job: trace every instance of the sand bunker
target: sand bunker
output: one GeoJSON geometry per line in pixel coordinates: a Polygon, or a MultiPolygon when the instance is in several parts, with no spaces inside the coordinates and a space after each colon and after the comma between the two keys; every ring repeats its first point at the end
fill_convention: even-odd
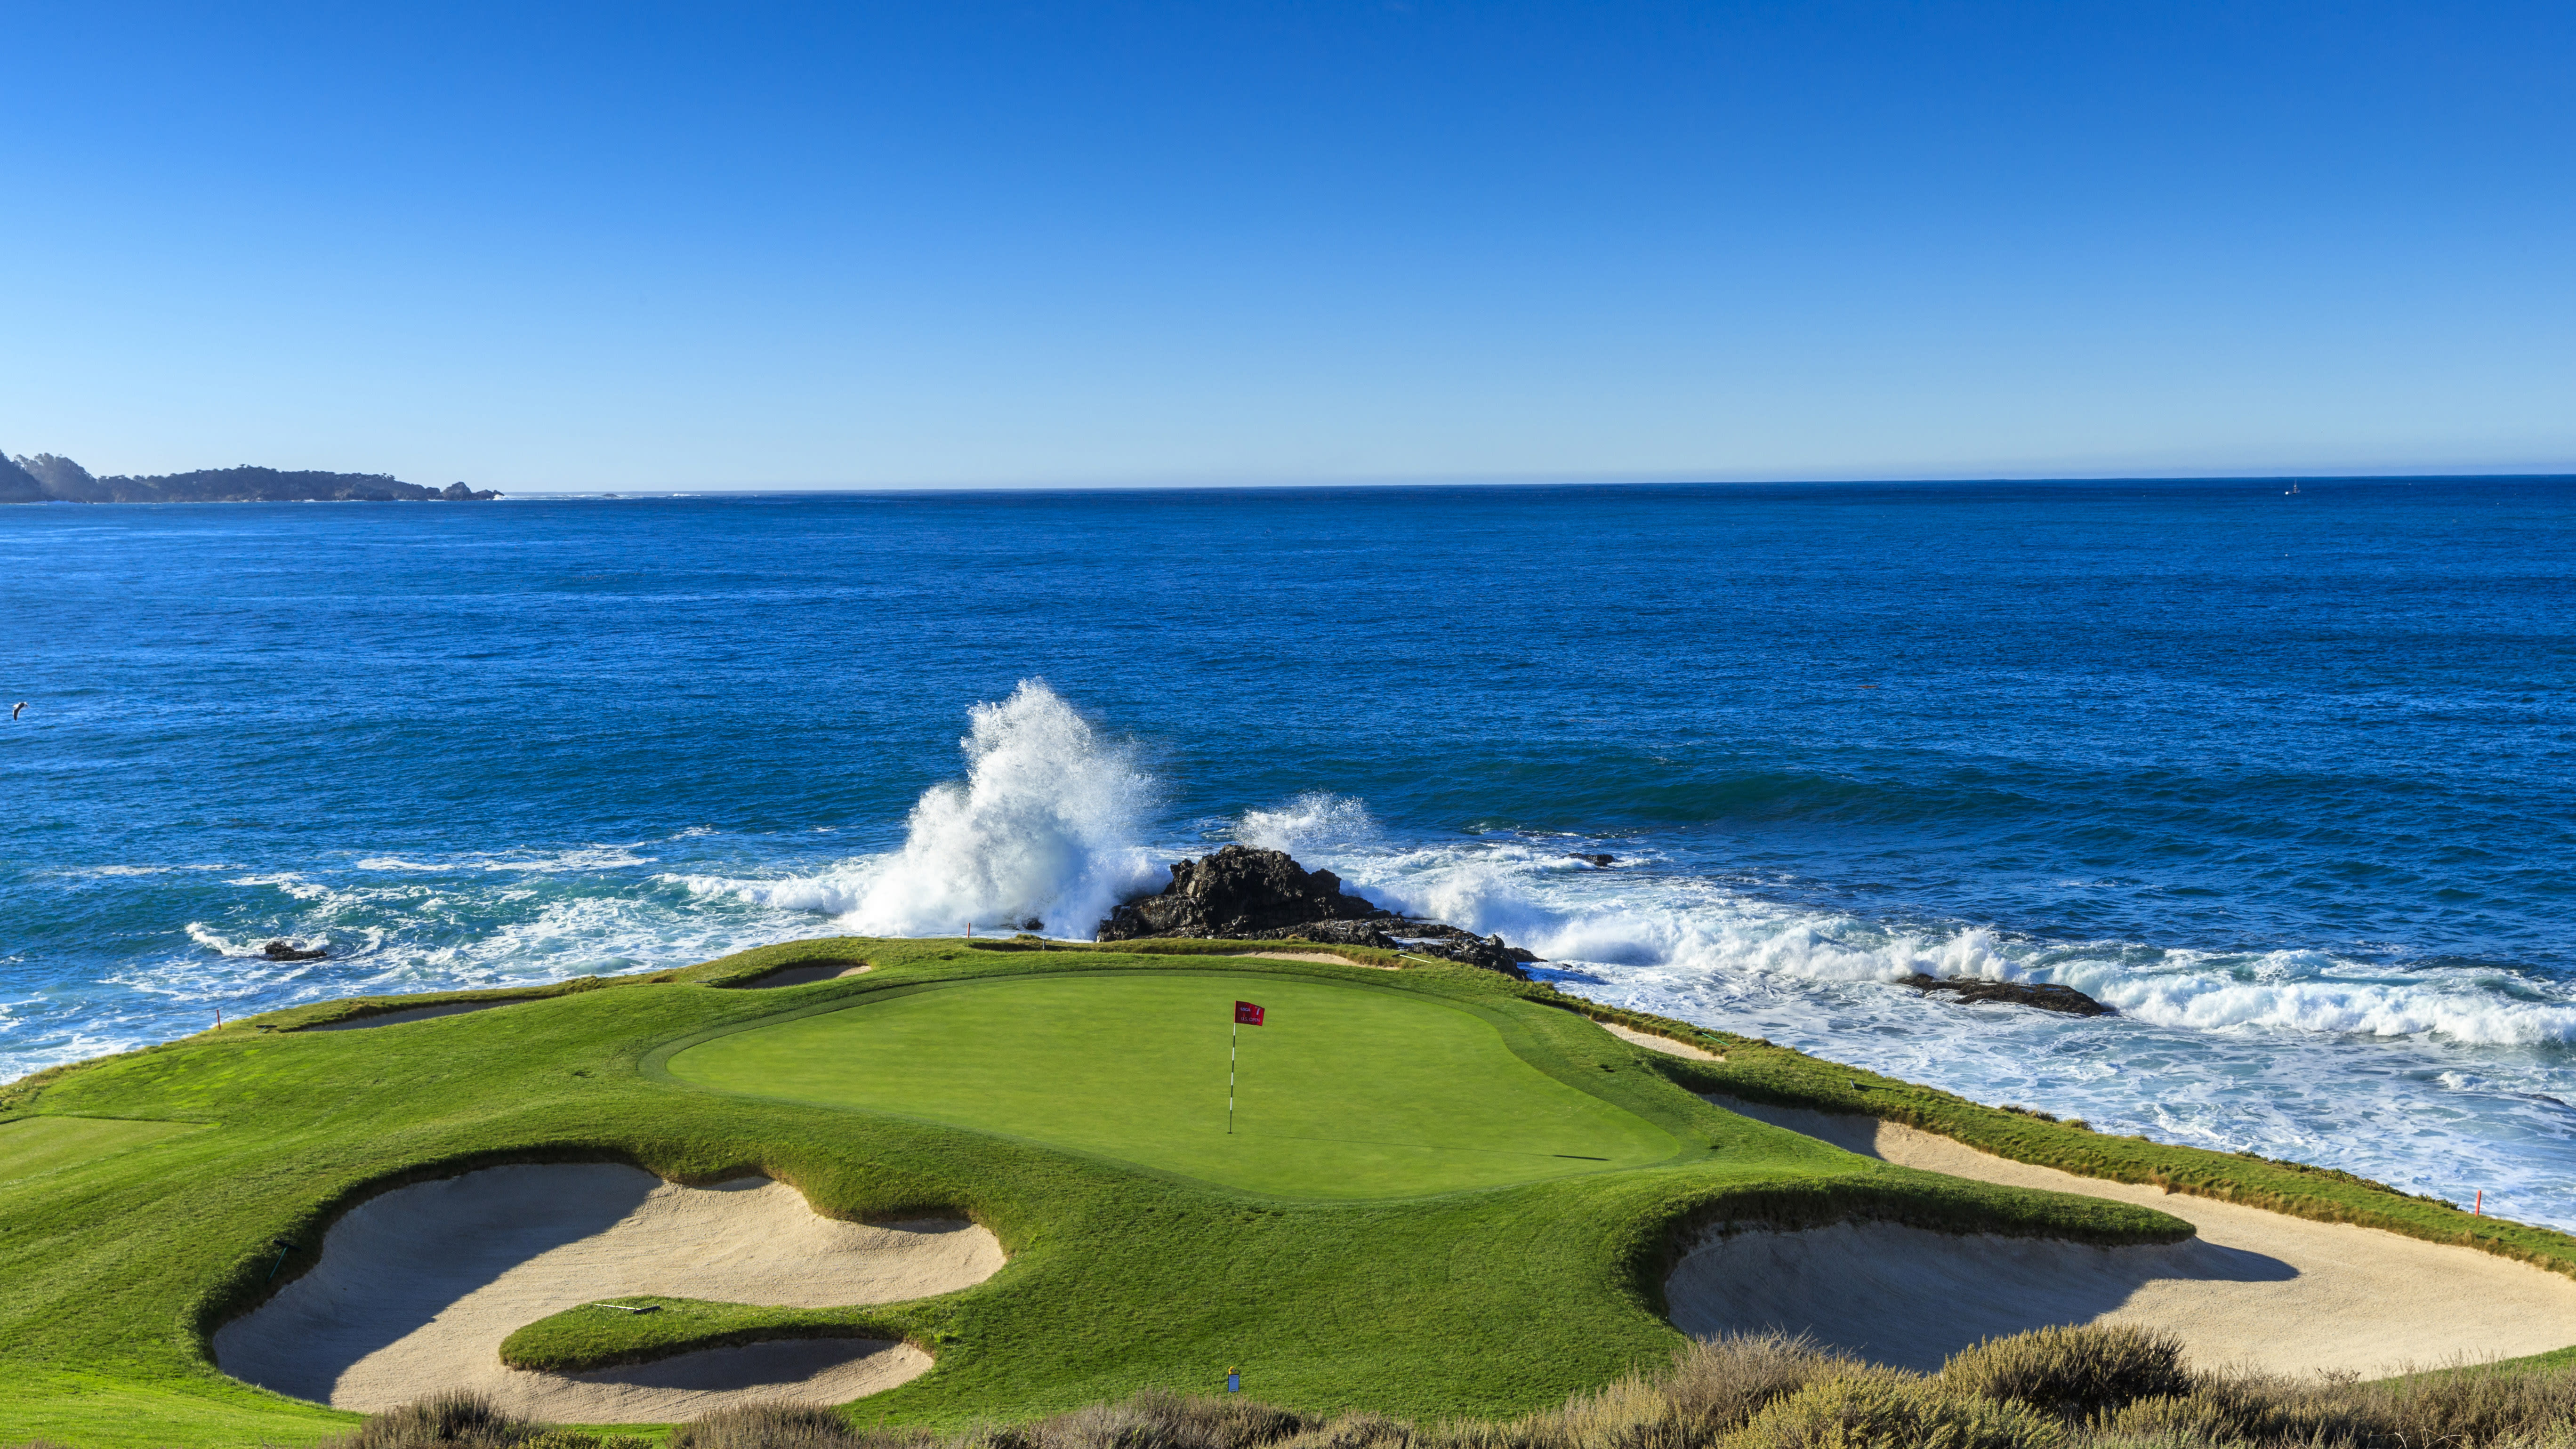
{"type": "Polygon", "coordinates": [[[501,1340],[523,1325],[594,1300],[648,1294],[804,1308],[899,1301],[963,1288],[991,1276],[1004,1257],[989,1231],[958,1220],[867,1227],[817,1216],[793,1187],[756,1176],[703,1189],[677,1186],[631,1166],[578,1164],[506,1166],[397,1189],[360,1204],[329,1230],[320,1262],[255,1311],[220,1328],[212,1346],[224,1371],[260,1386],[345,1409],[374,1412],[448,1388],[481,1391],[513,1413],[567,1422],[667,1422],[762,1396],[840,1403],[909,1380],[931,1367],[929,1356],[903,1345],[856,1339],[783,1341],[693,1353],[645,1364],[567,1376],[510,1370],[497,1357],[501,1340]]]}
{"type": "Polygon", "coordinates": [[[785,967],[747,980],[727,983],[727,989],[758,989],[792,987],[862,974],[872,969],[869,963],[841,960],[785,967]]]}
{"type": "Polygon", "coordinates": [[[333,1031],[379,1027],[462,1014],[523,1003],[537,998],[514,998],[503,1000],[454,1002],[366,1015],[298,1028],[303,1031],[333,1031]]]}
{"type": "Polygon", "coordinates": [[[1364,967],[1370,969],[1395,970],[1399,968],[1370,962],[1356,961],[1337,954],[1315,951],[1252,951],[1228,953],[1232,956],[1306,962],[1316,962],[1364,967]]]}
{"type": "Polygon", "coordinates": [[[1880,1224],[1845,1225],[1804,1232],[1749,1231],[1703,1243],[1684,1258],[1665,1285],[1675,1325],[1697,1336],[1784,1326],[1884,1363],[1926,1369],[1981,1338],[2052,1324],[2125,1321],[2175,1332],[2201,1367],[2241,1365],[2287,1374],[2331,1369],[2378,1375],[2413,1366],[2531,1354],[2576,1343],[2576,1280],[2467,1248],[2434,1244],[2375,1229],[2316,1222],[2154,1188],[2086,1178],[1983,1154],[1944,1137],[1889,1123],[1711,1097],[1717,1105],[1889,1162],[1992,1182],[2114,1199],[2150,1206],[2195,1223],[2200,1237],[2174,1246],[2099,1248],[2059,1241],[1951,1235],[1880,1224]]]}
{"type": "Polygon", "coordinates": [[[1701,1061],[1724,1061],[1724,1056],[1673,1039],[1636,1030],[1614,1022],[1596,1020],[1596,1024],[1611,1034],[1636,1046],[1674,1056],[1701,1061]]]}

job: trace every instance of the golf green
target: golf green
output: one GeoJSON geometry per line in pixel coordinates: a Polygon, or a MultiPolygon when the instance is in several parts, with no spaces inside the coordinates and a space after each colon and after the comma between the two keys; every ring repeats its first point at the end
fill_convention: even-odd
{"type": "Polygon", "coordinates": [[[890,1113],[1066,1147],[1266,1194],[1313,1198],[1381,1198],[1453,1191],[1655,1163],[1683,1153],[1683,1143],[1640,1117],[1543,1073],[1512,1052],[1496,1024],[1477,1012],[1402,991],[1288,978],[1160,973],[1141,975],[1056,975],[957,983],[724,1035],[674,1054],[667,1067],[679,1079],[723,1091],[890,1113]],[[1225,1110],[1234,1003],[1247,996],[1267,1009],[1266,1024],[1241,1028],[1232,1131],[1225,1110]]]}

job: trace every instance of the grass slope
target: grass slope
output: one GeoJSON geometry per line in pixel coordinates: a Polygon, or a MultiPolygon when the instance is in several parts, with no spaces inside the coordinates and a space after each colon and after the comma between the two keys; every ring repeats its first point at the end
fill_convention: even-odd
{"type": "MultiPolygon", "coordinates": [[[[1710,1221],[1806,1225],[1864,1216],[1945,1229],[2057,1234],[2095,1242],[2172,1240],[2183,1224],[2125,1204],[1992,1187],[1874,1163],[1711,1107],[1674,1080],[1684,1064],[1620,1043],[1544,989],[1457,967],[1380,971],[1161,951],[969,949],[960,943],[828,940],[755,951],[680,973],[571,983],[509,1008],[334,1033],[282,1030],[425,1000],[319,1004],[32,1078],[0,1100],[0,1133],[101,1134],[93,1151],[0,1184],[0,1417],[9,1434],[85,1446],[311,1444],[353,1419],[228,1379],[206,1361],[206,1335],[313,1262],[324,1228],[352,1203],[392,1186],[506,1160],[623,1160],[693,1183],[762,1170],[799,1186],[819,1211],[863,1221],[963,1212],[997,1233],[1012,1258],[987,1284],[940,1298],[855,1311],[830,1324],[747,1304],[608,1315],[524,1348],[597,1361],[755,1335],[891,1325],[939,1357],[936,1371],[863,1404],[866,1420],[939,1424],[1027,1417],[1156,1387],[1208,1389],[1232,1365],[1263,1398],[1315,1411],[1373,1409],[1431,1420],[1531,1410],[1663,1359],[1679,1339],[1658,1315],[1661,1273],[1680,1239],[1710,1221]],[[916,1001],[977,1010],[1029,985],[1112,1000],[1166,977],[1188,1012],[1219,966],[1224,994],[1279,1007],[1283,1025],[1342,1008],[1340,1084],[1310,1076],[1307,1087],[1386,1121],[1399,1109],[1368,1082],[1420,1048],[1471,1086],[1415,1083],[1461,1115],[1495,1085],[1561,1114],[1543,1129],[1616,1150],[1581,1174],[1448,1190],[1436,1171],[1379,1166],[1372,1197],[1317,1197],[1318,1184],[1252,1173],[1229,1183],[1150,1132],[1113,1154],[1057,1119],[931,1100],[963,1121],[889,1105],[845,1073],[831,1102],[721,1091],[671,1074],[692,1047],[788,1040],[795,1030],[893,1031],[916,1001]],[[822,959],[869,959],[867,975],[770,990],[705,990],[822,959]],[[203,1126],[143,1144],[65,1118],[203,1126]]],[[[1135,1078],[1097,1067],[1081,1091],[1136,1102],[1135,1078]]],[[[1130,1038],[1104,1028],[1087,1036],[1102,1060],[1138,1055],[1130,1038]]]]}

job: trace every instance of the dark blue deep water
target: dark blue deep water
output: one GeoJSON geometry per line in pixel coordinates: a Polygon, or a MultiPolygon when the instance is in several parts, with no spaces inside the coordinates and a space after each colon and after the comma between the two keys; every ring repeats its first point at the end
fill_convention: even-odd
{"type": "Polygon", "coordinates": [[[1564,985],[2128,1132],[2333,1164],[2536,1221],[2576,1221],[2576,480],[2266,483],[1560,488],[576,499],[461,505],[24,506],[0,510],[0,691],[29,707],[0,736],[0,1078],[314,996],[646,969],[827,930],[944,932],[1036,914],[1073,936],[1176,853],[1238,838],[1286,846],[1381,898],[1533,946],[1564,985]],[[2094,1022],[1924,1000],[1886,982],[1910,970],[2066,981],[2121,1008],[2094,1022]],[[273,936],[329,944],[328,962],[277,966],[256,953],[273,936]]]}

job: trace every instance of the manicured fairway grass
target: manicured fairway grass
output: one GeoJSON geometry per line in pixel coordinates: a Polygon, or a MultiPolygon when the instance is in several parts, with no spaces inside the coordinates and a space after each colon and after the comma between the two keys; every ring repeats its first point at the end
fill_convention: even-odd
{"type": "Polygon", "coordinates": [[[60,1168],[86,1163],[204,1128],[198,1123],[65,1116],[22,1119],[0,1124],[0,1181],[30,1177],[60,1168]]]}
{"type": "Polygon", "coordinates": [[[679,1079],[732,1092],[887,1112],[1064,1146],[1256,1192],[1307,1198],[1376,1198],[1460,1190],[1650,1164],[1682,1155],[1685,1144],[1653,1123],[1547,1075],[1512,1053],[1497,1023],[1469,1008],[1409,993],[1338,983],[1168,973],[1039,977],[941,986],[720,1037],[672,1056],[667,1067],[679,1079]],[[1232,1134],[1225,1107],[1233,1003],[1248,992],[1268,1010],[1265,1025],[1241,1029],[1232,1134]]]}

